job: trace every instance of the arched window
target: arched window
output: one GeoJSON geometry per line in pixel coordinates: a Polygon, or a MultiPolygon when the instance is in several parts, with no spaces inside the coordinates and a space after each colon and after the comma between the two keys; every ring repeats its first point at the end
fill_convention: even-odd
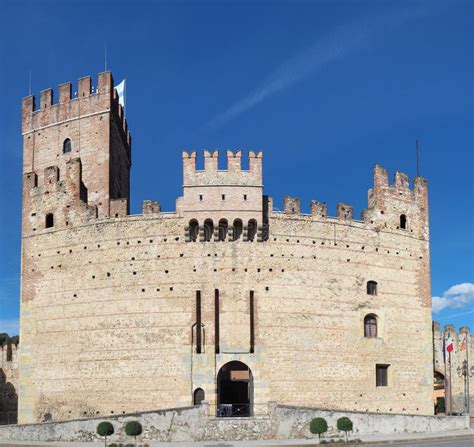
{"type": "Polygon", "coordinates": [[[201,405],[202,401],[206,400],[205,399],[205,393],[203,389],[201,388],[196,388],[193,394],[193,404],[196,405],[201,405]]]}
{"type": "Polygon", "coordinates": [[[234,241],[238,240],[241,237],[243,228],[242,220],[238,219],[235,219],[233,224],[234,230],[234,241]]]}
{"type": "Polygon", "coordinates": [[[367,294],[372,295],[377,295],[377,282],[372,280],[367,282],[367,294]]]}
{"type": "Polygon", "coordinates": [[[204,223],[204,233],[205,241],[207,241],[207,242],[212,240],[213,233],[214,231],[214,227],[212,219],[206,219],[204,223]]]}
{"type": "Polygon", "coordinates": [[[248,241],[254,241],[257,231],[257,223],[255,219],[251,219],[248,223],[248,241]]]}
{"type": "Polygon", "coordinates": [[[373,337],[377,337],[377,319],[376,315],[372,314],[370,314],[364,317],[364,337],[372,338],[373,337]]]}
{"type": "Polygon", "coordinates": [[[51,213],[47,213],[45,219],[45,228],[50,228],[54,226],[54,215],[51,213]]]}
{"type": "Polygon", "coordinates": [[[66,154],[66,153],[70,153],[72,148],[71,144],[71,140],[68,138],[66,138],[63,143],[63,153],[66,154]]]}
{"type": "Polygon", "coordinates": [[[223,241],[226,240],[228,229],[228,221],[225,219],[221,219],[220,218],[218,231],[219,241],[223,241]]]}
{"type": "Polygon", "coordinates": [[[189,222],[189,229],[190,241],[194,242],[197,241],[198,236],[199,232],[199,225],[197,220],[193,219],[189,222]]]}
{"type": "Polygon", "coordinates": [[[400,215],[400,228],[403,229],[407,229],[407,218],[405,214],[401,214],[403,215],[400,215]]]}

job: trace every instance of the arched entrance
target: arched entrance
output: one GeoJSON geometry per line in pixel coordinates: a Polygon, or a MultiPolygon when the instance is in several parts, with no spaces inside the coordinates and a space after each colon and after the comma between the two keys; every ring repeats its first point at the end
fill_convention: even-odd
{"type": "Polygon", "coordinates": [[[253,379],[251,370],[244,363],[237,361],[231,361],[223,366],[219,371],[217,377],[217,417],[247,417],[252,415],[253,411],[253,379]]]}
{"type": "Polygon", "coordinates": [[[435,414],[446,414],[446,395],[445,378],[443,374],[438,371],[434,371],[434,394],[435,414]]]}

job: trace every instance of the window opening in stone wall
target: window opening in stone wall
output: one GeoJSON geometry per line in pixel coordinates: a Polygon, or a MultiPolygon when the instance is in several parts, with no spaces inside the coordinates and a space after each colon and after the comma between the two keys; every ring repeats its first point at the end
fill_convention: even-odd
{"type": "Polygon", "coordinates": [[[197,289],[196,294],[196,353],[200,354],[202,351],[202,331],[201,302],[201,291],[197,289]]]}
{"type": "Polygon", "coordinates": [[[240,219],[235,219],[233,224],[234,230],[234,241],[239,240],[242,234],[243,228],[242,220],[240,219]]]}
{"type": "Polygon", "coordinates": [[[45,219],[45,228],[52,228],[54,225],[54,215],[51,213],[47,213],[45,219]]]}
{"type": "Polygon", "coordinates": [[[204,223],[204,238],[206,242],[208,242],[212,240],[213,233],[214,231],[214,227],[212,219],[206,219],[204,223]]]}
{"type": "Polygon", "coordinates": [[[248,223],[248,241],[254,241],[257,231],[257,223],[255,219],[251,219],[248,223]]]}
{"type": "Polygon", "coordinates": [[[203,195],[199,195],[199,200],[202,201],[203,199],[203,195]]]}
{"type": "Polygon", "coordinates": [[[377,295],[377,282],[372,280],[367,282],[367,294],[372,295],[377,295]]]}
{"type": "Polygon", "coordinates": [[[205,399],[205,393],[203,389],[201,388],[196,388],[193,394],[193,404],[196,405],[201,405],[202,403],[205,399]]]}
{"type": "Polygon", "coordinates": [[[221,197],[222,201],[225,201],[225,196],[226,198],[225,194],[222,194],[221,197]]]}
{"type": "Polygon", "coordinates": [[[384,386],[388,386],[388,371],[389,365],[376,364],[376,385],[377,387],[384,386]]]}
{"type": "Polygon", "coordinates": [[[63,153],[65,154],[70,153],[72,149],[71,140],[68,138],[66,138],[63,143],[63,153]]]}
{"type": "Polygon", "coordinates": [[[192,242],[196,242],[198,237],[199,231],[199,225],[197,220],[193,219],[189,222],[189,229],[190,241],[192,242]]]}
{"type": "Polygon", "coordinates": [[[225,241],[227,236],[228,230],[228,221],[225,219],[220,219],[219,224],[218,233],[219,237],[219,241],[225,241]]]}
{"type": "Polygon", "coordinates": [[[254,308],[254,292],[252,289],[250,292],[249,313],[250,311],[250,353],[254,353],[255,351],[255,329],[254,308]]]}
{"type": "Polygon", "coordinates": [[[243,196],[245,202],[247,199],[247,194],[245,194],[243,196]]]}
{"type": "Polygon", "coordinates": [[[403,215],[400,215],[400,228],[402,229],[406,229],[407,227],[407,218],[405,214],[401,214],[403,215]]]}
{"type": "Polygon", "coordinates": [[[370,314],[364,317],[364,337],[371,338],[377,337],[377,318],[374,314],[370,314]]]}
{"type": "Polygon", "coordinates": [[[218,354],[220,353],[220,311],[219,294],[219,290],[215,289],[215,307],[214,311],[215,315],[215,353],[218,354]]]}

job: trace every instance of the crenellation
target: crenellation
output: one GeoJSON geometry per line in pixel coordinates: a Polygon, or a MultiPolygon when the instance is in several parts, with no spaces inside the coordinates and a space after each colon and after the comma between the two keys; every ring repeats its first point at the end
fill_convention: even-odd
{"type": "Polygon", "coordinates": [[[159,202],[150,200],[144,200],[142,204],[142,213],[143,215],[152,214],[156,214],[161,212],[161,207],[159,202]]]}
{"type": "Polygon", "coordinates": [[[327,217],[327,206],[326,202],[321,202],[313,200],[311,202],[311,215],[317,217],[322,218],[327,217]]]}
{"type": "Polygon", "coordinates": [[[337,219],[345,221],[352,221],[353,219],[353,207],[350,205],[346,204],[342,202],[338,202],[337,204],[336,215],[337,219]]]}
{"type": "Polygon", "coordinates": [[[284,202],[283,207],[285,215],[286,214],[294,215],[298,215],[301,214],[301,200],[298,198],[293,197],[289,196],[284,196],[284,202]]]}
{"type": "Polygon", "coordinates": [[[72,97],[72,86],[71,82],[65,82],[67,83],[60,84],[58,88],[59,88],[59,103],[61,104],[66,103],[71,101],[72,97]]]}
{"type": "Polygon", "coordinates": [[[53,104],[53,89],[52,91],[51,87],[40,92],[40,105],[41,109],[45,109],[52,106],[53,104]]]}
{"type": "Polygon", "coordinates": [[[400,189],[408,190],[410,189],[409,180],[408,176],[400,171],[396,171],[394,178],[394,182],[393,186],[400,189]]]}
{"type": "Polygon", "coordinates": [[[78,80],[78,97],[81,98],[86,97],[91,95],[92,91],[92,80],[90,76],[86,76],[79,79],[78,80]]]}
{"type": "Polygon", "coordinates": [[[237,172],[241,171],[241,164],[242,150],[237,150],[235,153],[231,150],[227,150],[227,168],[229,172],[237,172]]]}

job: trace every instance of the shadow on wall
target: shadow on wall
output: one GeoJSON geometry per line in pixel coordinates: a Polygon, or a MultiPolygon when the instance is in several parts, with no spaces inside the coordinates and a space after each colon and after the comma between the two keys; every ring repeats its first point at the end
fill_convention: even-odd
{"type": "Polygon", "coordinates": [[[7,382],[5,372],[0,367],[0,425],[11,424],[16,424],[17,422],[18,400],[18,396],[15,388],[11,382],[7,382]]]}

